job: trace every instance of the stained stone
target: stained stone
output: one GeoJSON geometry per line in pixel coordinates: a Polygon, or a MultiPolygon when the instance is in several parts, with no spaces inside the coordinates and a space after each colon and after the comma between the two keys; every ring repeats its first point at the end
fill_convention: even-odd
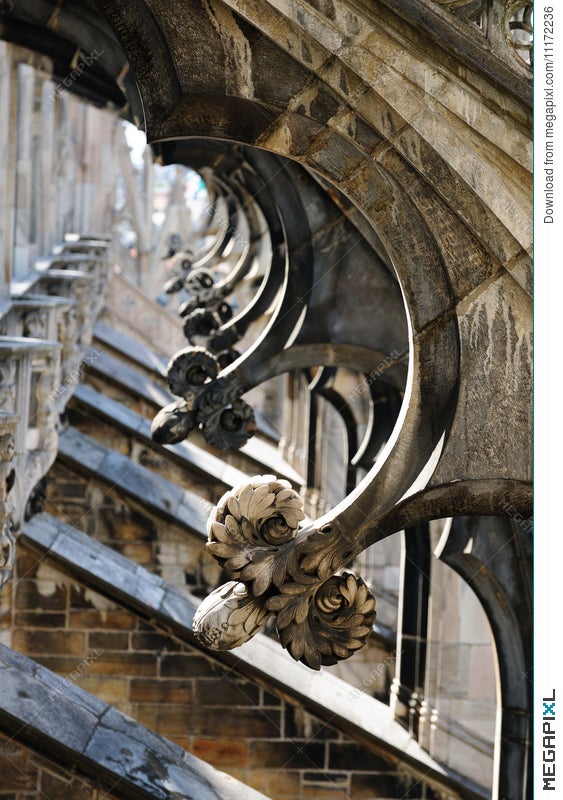
{"type": "Polygon", "coordinates": [[[193,532],[205,536],[207,515],[200,498],[192,492],[183,489],[140,465],[133,462],[127,457],[108,448],[75,429],[69,428],[60,436],[59,455],[78,470],[94,476],[105,483],[119,488],[163,517],[176,521],[193,532]]]}
{"type": "Polygon", "coordinates": [[[0,724],[5,731],[15,733],[22,739],[48,748],[54,757],[74,766],[82,773],[100,780],[110,789],[119,784],[121,792],[133,793],[138,798],[169,800],[172,796],[189,800],[267,800],[264,795],[219,772],[162,737],[148,730],[120,712],[29,659],[0,644],[0,661],[3,691],[0,700],[0,724]]]}
{"type": "MultiPolygon", "coordinates": [[[[278,688],[316,715],[330,720],[332,725],[352,735],[359,735],[382,745],[391,753],[416,765],[428,775],[428,781],[448,786],[447,772],[428,755],[392,717],[389,707],[368,695],[362,696],[362,703],[350,702],[351,686],[328,673],[316,673],[294,660],[268,637],[258,634],[254,639],[236,650],[235,654],[214,652],[213,656],[225,665],[236,664],[238,673],[278,688]]],[[[160,625],[193,646],[199,647],[191,628],[197,603],[187,595],[183,596],[179,590],[162,582],[162,593],[154,605],[144,598],[154,596],[154,575],[150,578],[144,569],[61,521],[54,521],[46,514],[39,514],[24,524],[22,543],[37,547],[65,569],[78,574],[87,585],[118,603],[154,620],[156,627],[160,625]],[[60,531],[52,550],[42,550],[40,530],[44,524],[60,531]],[[88,567],[89,562],[97,565],[93,573],[88,567]]],[[[163,674],[186,676],[186,664],[198,659],[205,669],[197,674],[206,674],[204,660],[197,656],[171,653],[163,657],[163,674]]]]}

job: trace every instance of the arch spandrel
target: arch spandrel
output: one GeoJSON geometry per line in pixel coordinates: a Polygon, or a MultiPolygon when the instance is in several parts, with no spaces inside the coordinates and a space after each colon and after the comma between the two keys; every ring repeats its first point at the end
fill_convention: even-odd
{"type": "MultiPolygon", "coordinates": [[[[504,259],[516,257],[529,243],[529,221],[522,212],[527,196],[518,173],[527,157],[522,121],[526,117],[512,96],[501,108],[494,108],[495,86],[488,89],[488,107],[496,120],[509,111],[519,119],[501,154],[498,143],[486,142],[478,153],[476,145],[492,121],[485,111],[475,119],[459,99],[460,86],[452,78],[452,54],[437,55],[438,70],[422,87],[413,72],[417,58],[421,63],[420,36],[404,36],[403,51],[378,71],[376,62],[362,62],[361,53],[373,50],[379,34],[398,44],[385,28],[376,33],[373,13],[362,15],[360,10],[338,23],[335,10],[309,9],[299,17],[295,8],[266,6],[271,13],[267,20],[263,4],[222,7],[218,4],[194,7],[221,46],[215,48],[217,62],[204,76],[194,77],[197,61],[189,61],[190,41],[196,53],[199,34],[189,22],[189,3],[174,18],[164,4],[151,3],[152,20],[167,43],[181,92],[190,92],[190,96],[175,98],[169,113],[160,113],[150,98],[147,106],[147,133],[152,140],[204,134],[251,143],[300,161],[339,187],[356,204],[375,227],[391,257],[402,286],[412,328],[413,391],[398,440],[402,460],[408,451],[411,466],[398,470],[405,476],[428,464],[440,441],[443,453],[457,450],[449,441],[449,420],[456,405],[460,411],[466,407],[463,396],[455,400],[459,378],[476,346],[467,327],[457,327],[457,304],[502,268],[504,259]],[[278,68],[256,79],[249,30],[264,32],[263,45],[278,68]],[[292,98],[286,110],[276,101],[280,92],[268,92],[269,83],[283,74],[291,86],[292,98]],[[354,110],[369,97],[379,98],[381,126],[374,124],[374,117],[354,110]],[[456,87],[457,114],[449,113],[447,86],[456,87]],[[438,133],[447,129],[456,145],[445,150],[438,133]],[[364,123],[363,127],[344,123],[348,112],[364,123]],[[462,256],[472,245],[471,260],[465,272],[462,256]],[[419,431],[406,445],[402,439],[410,429],[419,431]],[[339,83],[335,85],[335,60],[341,69],[339,83]],[[510,186],[505,186],[510,166],[515,167],[510,186]],[[324,69],[328,85],[313,73],[324,69]],[[485,186],[479,176],[487,173],[492,181],[485,186]],[[227,28],[231,35],[231,51],[227,50],[227,28]],[[419,400],[421,405],[411,423],[411,415],[419,400]],[[366,136],[365,123],[375,136],[366,136]],[[296,36],[290,46],[288,31],[296,36]],[[461,352],[461,367],[457,360],[458,347],[461,352]],[[287,23],[281,34],[281,18],[287,23]],[[472,159],[479,169],[471,171],[472,159]],[[489,222],[495,220],[491,237],[489,222]]],[[[467,455],[469,424],[466,413],[461,424],[452,427],[467,455]]],[[[454,458],[440,476],[441,485],[460,480],[454,458]]],[[[517,440],[529,440],[523,415],[517,440]]],[[[477,459],[469,477],[474,480],[485,465],[477,459]]],[[[143,46],[130,54],[132,66],[143,57],[143,46]]],[[[407,481],[394,503],[405,493],[418,494],[407,481]]],[[[507,478],[498,459],[494,478],[507,478]]],[[[115,22],[122,6],[113,6],[110,17],[115,22]]],[[[379,481],[387,471],[388,461],[378,469],[379,481]]],[[[527,480],[528,475],[509,474],[511,480],[527,480]]],[[[500,362],[491,370],[501,375],[505,365],[500,362]]],[[[469,98],[475,89],[469,82],[465,89],[469,98]]]]}
{"type": "MultiPolygon", "coordinates": [[[[303,139],[299,125],[284,124],[284,110],[304,116],[305,139],[313,134],[314,124],[330,125],[347,106],[411,161],[438,192],[443,191],[440,181],[432,182],[441,161],[462,180],[447,200],[470,220],[476,215],[472,208],[480,205],[492,212],[527,250],[531,244],[527,204],[529,185],[526,173],[530,166],[530,109],[515,97],[501,96],[495,84],[481,75],[473,87],[467,67],[462,68],[464,79],[458,78],[459,65],[437,47],[431,48],[432,70],[427,66],[429,41],[418,41],[422,34],[398,43],[389,32],[389,26],[377,28],[373,10],[362,18],[362,34],[348,39],[352,63],[347,63],[345,46],[330,49],[317,10],[312,12],[317,24],[298,26],[291,12],[268,5],[264,8],[231,9],[240,23],[240,42],[232,47],[241,49],[248,25],[261,34],[257,48],[269,45],[270,74],[260,73],[260,81],[253,76],[252,48],[246,50],[248,81],[225,89],[223,78],[194,93],[185,59],[175,62],[179,86],[189,97],[179,98],[168,115],[152,115],[147,104],[147,132],[150,140],[202,133],[203,122],[224,138],[262,145],[295,158],[302,154],[288,151],[289,142],[303,139]],[[370,33],[381,38],[378,45],[397,49],[391,68],[381,60],[381,70],[366,74],[368,66],[379,61],[374,41],[370,43],[370,33]],[[276,102],[279,75],[284,75],[284,83],[291,87],[289,103],[276,102]],[[205,97],[218,105],[217,119],[203,109],[205,97]],[[314,66],[304,55],[315,43],[320,50],[314,66]],[[412,81],[418,69],[422,86],[412,81]],[[292,25],[292,48],[286,38],[292,25]],[[359,57],[365,47],[365,58],[359,57]]],[[[228,66],[236,56],[219,47],[215,56],[218,62],[228,66]]],[[[480,236],[487,238],[487,225],[475,226],[480,236]]],[[[144,57],[137,51],[132,54],[132,66],[144,57]]],[[[182,51],[189,54],[189,29],[182,51]]],[[[158,4],[154,4],[153,13],[158,17],[158,4]]],[[[113,18],[120,13],[113,7],[113,18]]]]}

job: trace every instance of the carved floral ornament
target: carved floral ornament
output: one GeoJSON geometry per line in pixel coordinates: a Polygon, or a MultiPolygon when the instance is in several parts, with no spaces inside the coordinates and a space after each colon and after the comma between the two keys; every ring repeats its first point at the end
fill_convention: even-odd
{"type": "Polygon", "coordinates": [[[199,426],[207,442],[218,449],[240,448],[252,436],[255,429],[254,410],[240,397],[244,390],[238,382],[218,377],[222,365],[220,359],[201,347],[184,348],[173,357],[168,366],[168,381],[171,392],[183,398],[167,405],[155,416],[151,428],[152,437],[156,442],[171,444],[181,441],[195,428],[199,426]]]}
{"type": "Polygon", "coordinates": [[[315,669],[349,657],[367,642],[375,617],[375,599],[362,579],[347,571],[337,572],[350,558],[348,544],[327,530],[313,531],[306,527],[299,530],[299,523],[305,519],[302,499],[289,483],[271,476],[258,476],[228,492],[221,499],[208,523],[208,549],[221,566],[235,578],[212,592],[201,604],[194,618],[194,632],[201,643],[213,650],[229,650],[251,639],[273,616],[282,646],[296,659],[315,669]]]}
{"type": "Polygon", "coordinates": [[[15,553],[16,532],[14,528],[14,519],[15,509],[12,503],[10,495],[15,482],[15,470],[12,463],[15,451],[15,434],[17,423],[19,418],[14,415],[0,414],[0,588],[5,585],[12,575],[15,553]]]}

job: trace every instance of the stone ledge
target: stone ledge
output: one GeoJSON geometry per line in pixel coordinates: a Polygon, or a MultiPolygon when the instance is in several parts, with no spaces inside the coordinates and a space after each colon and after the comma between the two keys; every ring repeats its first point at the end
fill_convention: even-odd
{"type": "Polygon", "coordinates": [[[115,400],[98,392],[87,384],[79,384],[74,392],[73,401],[95,413],[97,417],[124,431],[128,435],[157,450],[167,451],[179,463],[205,477],[220,481],[226,489],[249,479],[247,474],[187,440],[173,445],[159,445],[151,439],[151,424],[149,420],[115,400]]]}
{"type": "Polygon", "coordinates": [[[74,428],[69,428],[59,436],[59,458],[74,469],[83,474],[90,475],[107,484],[118,489],[164,519],[172,521],[188,530],[205,538],[207,521],[213,505],[189,490],[185,490],[118,452],[105,446],[74,428]]]}
{"type": "Polygon", "coordinates": [[[109,790],[119,785],[119,796],[144,800],[267,800],[266,796],[215,769],[171,742],[154,733],[105,703],[26,657],[0,644],[0,667],[2,671],[2,692],[0,696],[0,728],[11,737],[40,753],[48,753],[49,757],[67,766],[71,764],[86,777],[93,778],[109,790]]]}
{"type": "Polygon", "coordinates": [[[439,764],[394,720],[389,707],[325,671],[315,672],[295,661],[273,641],[261,633],[235,651],[205,652],[192,633],[193,616],[197,607],[197,601],[131,561],[61,521],[43,512],[25,523],[19,541],[52,559],[59,567],[97,591],[162,629],[166,630],[244,677],[280,694],[371,750],[385,755],[434,787],[459,792],[468,800],[484,800],[490,796],[487,791],[439,764]]]}

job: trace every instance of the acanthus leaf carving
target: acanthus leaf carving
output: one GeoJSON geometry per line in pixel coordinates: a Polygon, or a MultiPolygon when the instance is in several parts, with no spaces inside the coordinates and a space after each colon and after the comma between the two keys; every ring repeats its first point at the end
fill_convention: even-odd
{"type": "Polygon", "coordinates": [[[151,428],[153,438],[160,443],[174,443],[183,440],[194,427],[199,426],[207,442],[217,449],[241,448],[255,432],[255,419],[253,410],[240,396],[243,391],[238,378],[218,378],[220,366],[219,359],[200,346],[183,349],[172,358],[168,367],[168,381],[171,391],[184,399],[165,406],[154,418],[151,428]]]}
{"type": "Polygon", "coordinates": [[[216,358],[201,347],[190,347],[182,350],[175,355],[169,363],[167,375],[170,389],[173,394],[183,396],[190,391],[200,390],[204,383],[216,377],[218,373],[216,358]]]}
{"type": "MultiPolygon", "coordinates": [[[[351,573],[345,571],[329,578],[316,588],[314,593],[289,594],[289,599],[282,605],[275,596],[265,606],[271,610],[281,605],[277,618],[277,627],[282,644],[296,660],[300,660],[316,670],[322,665],[330,665],[349,657],[364,645],[371,632],[375,614],[375,600],[364,581],[351,573]]],[[[287,594],[282,586],[282,598],[287,594]]]]}
{"type": "Polygon", "coordinates": [[[216,589],[205,598],[196,612],[193,625],[199,640],[208,648],[214,650],[228,650],[239,646],[249,640],[265,623],[272,613],[264,607],[263,602],[252,597],[247,588],[242,582],[230,581],[216,589]]]}
{"type": "Polygon", "coordinates": [[[189,410],[185,400],[178,400],[162,408],[154,418],[151,425],[151,434],[154,441],[161,444],[173,444],[184,440],[190,431],[194,429],[196,425],[195,414],[189,410]]]}
{"type": "MultiPolygon", "coordinates": [[[[238,640],[236,619],[241,622],[246,637],[251,627],[255,633],[260,629],[258,607],[264,612],[262,624],[273,614],[276,618],[276,626],[282,646],[296,659],[315,669],[349,657],[367,642],[375,617],[375,599],[364,581],[349,571],[338,572],[351,558],[350,544],[327,528],[319,530],[309,527],[298,529],[305,517],[302,498],[287,481],[278,481],[272,476],[258,476],[222,496],[208,524],[208,549],[225,570],[229,571],[246,591],[234,614],[231,594],[220,595],[223,587],[215,591],[221,596],[230,598],[221,607],[221,622],[229,632],[228,642],[238,640]],[[246,615],[252,615],[252,624],[246,623],[246,615]]],[[[205,645],[210,628],[216,630],[219,624],[217,602],[201,606],[194,627],[195,634],[205,645]]],[[[214,649],[222,649],[223,637],[215,634],[214,649]]]]}

